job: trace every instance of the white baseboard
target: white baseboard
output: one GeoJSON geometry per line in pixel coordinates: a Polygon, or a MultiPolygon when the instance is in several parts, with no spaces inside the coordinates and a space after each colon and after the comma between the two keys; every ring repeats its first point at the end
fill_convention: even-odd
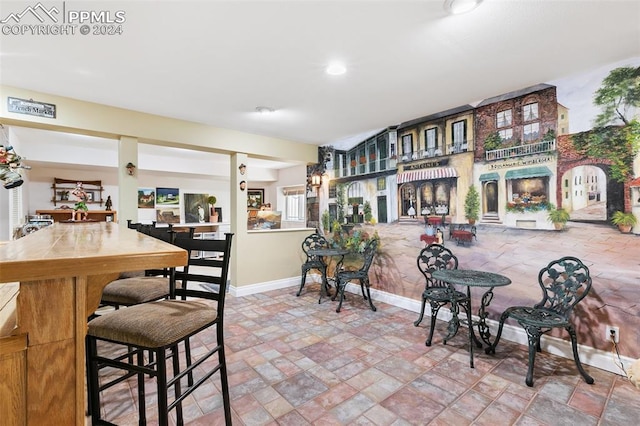
{"type": "MultiPolygon", "coordinates": [[[[578,344],[578,350],[581,362],[585,365],[596,367],[615,374],[624,375],[617,363],[617,356],[609,352],[578,344]]],[[[299,287],[301,276],[255,284],[238,288],[232,286],[229,293],[236,297],[241,297],[258,293],[290,287],[299,287]]],[[[421,301],[416,300],[371,288],[370,292],[373,300],[418,313],[420,313],[421,301]]],[[[569,359],[573,360],[573,354],[570,341],[554,337],[543,335],[541,339],[541,348],[546,352],[569,359]]],[[[528,345],[528,340],[525,331],[520,327],[504,324],[502,338],[523,345],[528,345]]],[[[449,321],[452,316],[448,309],[444,308],[438,312],[438,320],[449,321]]],[[[361,294],[360,286],[349,282],[345,291],[356,294],[361,294]]],[[[628,357],[620,356],[623,365],[630,366],[635,360],[628,357]]],[[[486,320],[488,324],[494,332],[499,328],[496,320],[486,320]]],[[[320,282],[320,275],[310,274],[309,278],[316,282],[320,282]]],[[[430,315],[430,306],[426,305],[424,322],[430,315]]],[[[410,322],[408,326],[414,326],[410,322]]]]}

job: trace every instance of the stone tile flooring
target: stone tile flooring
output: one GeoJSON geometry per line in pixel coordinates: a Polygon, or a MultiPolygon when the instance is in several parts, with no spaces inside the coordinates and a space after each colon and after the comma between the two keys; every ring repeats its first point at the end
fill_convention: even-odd
{"type": "MultiPolygon", "coordinates": [[[[412,326],[418,314],[377,302],[378,312],[372,312],[359,294],[349,294],[341,313],[335,313],[335,302],[326,299],[318,305],[319,284],[308,284],[300,297],[295,297],[295,287],[239,298],[228,296],[225,319],[226,338],[233,425],[492,425],[632,425],[640,419],[640,392],[622,376],[585,366],[595,380],[595,385],[586,385],[572,361],[543,353],[537,355],[533,389],[524,384],[527,365],[527,348],[502,339],[495,356],[485,355],[483,350],[475,351],[475,369],[470,368],[466,334],[463,330],[447,344],[441,344],[447,324],[438,321],[432,347],[426,347],[427,319],[418,327],[412,326]]],[[[184,409],[186,425],[223,425],[219,377],[215,376],[188,398],[184,409]]],[[[136,380],[129,380],[103,393],[103,409],[109,420],[121,425],[137,425],[136,380]]],[[[192,342],[195,351],[212,341],[212,333],[192,342]]],[[[149,424],[154,424],[155,401],[150,401],[147,408],[149,424]]],[[[146,389],[154,395],[151,381],[146,389]]]]}

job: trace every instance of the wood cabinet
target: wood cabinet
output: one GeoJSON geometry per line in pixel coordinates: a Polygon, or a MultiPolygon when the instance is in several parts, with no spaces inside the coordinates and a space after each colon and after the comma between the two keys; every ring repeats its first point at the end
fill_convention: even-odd
{"type": "Polygon", "coordinates": [[[101,180],[88,181],[89,180],[74,180],[58,178],[54,178],[54,182],[51,188],[53,193],[52,201],[53,205],[62,204],[74,205],[77,201],[71,192],[75,189],[78,182],[82,183],[84,189],[88,197],[85,202],[87,205],[96,204],[102,205],[104,201],[102,198],[103,191],[102,182],[101,180]]]}
{"type": "MultiPolygon", "coordinates": [[[[89,221],[106,222],[117,222],[117,212],[112,210],[88,210],[87,212],[89,221]]],[[[60,222],[72,220],[73,209],[55,209],[53,210],[36,210],[36,215],[49,215],[53,217],[54,222],[60,222]]]]}

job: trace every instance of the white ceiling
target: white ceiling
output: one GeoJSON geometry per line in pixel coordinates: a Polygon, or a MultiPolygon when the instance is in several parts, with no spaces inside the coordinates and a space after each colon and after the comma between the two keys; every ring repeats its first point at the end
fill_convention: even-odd
{"type": "MultiPolygon", "coordinates": [[[[0,34],[0,83],[114,106],[307,143],[343,145],[360,141],[368,134],[391,125],[529,86],[565,77],[640,54],[640,1],[606,0],[486,0],[472,13],[454,16],[445,14],[443,0],[389,1],[344,0],[338,1],[118,1],[66,2],[66,9],[123,10],[126,14],[122,35],[29,36],[0,34]],[[329,76],[323,71],[330,61],[342,60],[349,71],[343,76],[329,76]],[[269,118],[254,111],[257,106],[268,106],[277,110],[269,118]]],[[[36,2],[0,2],[0,20],[36,2]]]]}

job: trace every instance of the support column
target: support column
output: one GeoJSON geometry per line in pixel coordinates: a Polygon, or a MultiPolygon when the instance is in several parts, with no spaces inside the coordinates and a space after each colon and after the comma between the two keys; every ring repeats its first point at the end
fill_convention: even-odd
{"type": "Polygon", "coordinates": [[[138,139],[125,136],[121,136],[118,146],[118,207],[113,209],[118,211],[119,226],[127,227],[128,218],[134,222],[138,222],[138,207],[137,202],[138,180],[138,139]],[[130,163],[136,166],[131,175],[126,166],[130,163]]]}

